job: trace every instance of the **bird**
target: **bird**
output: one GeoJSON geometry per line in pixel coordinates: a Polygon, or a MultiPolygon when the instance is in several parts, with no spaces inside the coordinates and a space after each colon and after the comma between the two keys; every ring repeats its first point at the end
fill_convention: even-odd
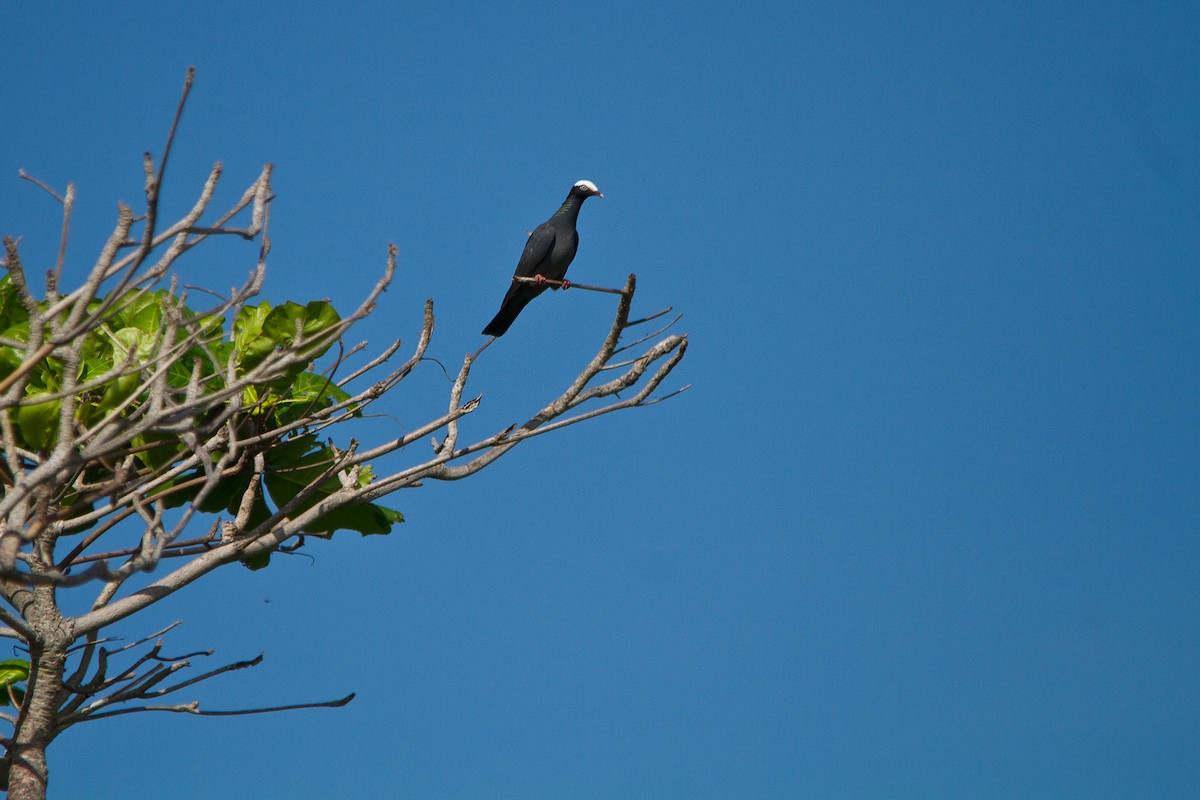
{"type": "Polygon", "coordinates": [[[514,277],[533,277],[536,283],[514,281],[503,299],[500,310],[482,331],[483,335],[498,337],[504,335],[524,307],[547,288],[546,279],[562,281],[562,289],[569,288],[570,282],[565,279],[565,274],[577,251],[579,238],[576,228],[577,218],[584,201],[589,197],[604,197],[594,182],[580,179],[572,187],[558,211],[530,234],[514,273],[514,277]]]}

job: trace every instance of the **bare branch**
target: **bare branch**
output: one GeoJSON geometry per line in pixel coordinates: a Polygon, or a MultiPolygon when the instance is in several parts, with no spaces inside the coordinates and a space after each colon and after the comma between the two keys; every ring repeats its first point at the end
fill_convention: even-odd
{"type": "MultiPolygon", "coordinates": [[[[620,347],[616,348],[613,352],[614,355],[637,346],[667,331],[672,327],[682,318],[683,314],[681,312],[670,322],[658,329],[620,347]]],[[[631,323],[626,323],[625,328],[630,327],[631,323]]]]}
{"type": "Polygon", "coordinates": [[[577,283],[565,280],[558,280],[540,277],[513,276],[512,281],[537,285],[547,285],[555,287],[560,287],[564,289],[574,288],[597,292],[616,294],[623,294],[625,290],[602,287],[577,283]]]}
{"type": "Polygon", "coordinates": [[[25,620],[17,616],[2,606],[0,606],[0,620],[12,630],[12,634],[6,638],[20,638],[26,642],[32,641],[34,635],[31,627],[27,624],[25,620]]]}
{"type": "Polygon", "coordinates": [[[30,182],[42,189],[61,204],[65,206],[66,202],[63,196],[57,192],[44,182],[28,174],[23,168],[18,170],[18,174],[19,178],[30,182]]]}
{"type": "Polygon", "coordinates": [[[229,663],[167,686],[159,686],[168,678],[191,666],[191,659],[212,657],[212,649],[171,656],[162,654],[163,635],[178,625],[178,621],[153,634],[128,643],[116,649],[98,648],[98,641],[94,633],[89,635],[78,667],[69,679],[64,679],[64,686],[72,696],[61,705],[55,727],[56,733],[80,722],[142,711],[181,711],[209,716],[229,716],[306,708],[339,707],[353,700],[354,694],[336,700],[227,711],[201,711],[198,701],[170,706],[154,705],[140,705],[122,708],[111,708],[135,702],[158,699],[194,686],[217,676],[257,666],[264,660],[261,654],[252,659],[229,663]],[[115,675],[107,675],[113,657],[147,644],[153,639],[154,643],[150,649],[115,675]],[[84,677],[92,663],[93,654],[97,657],[90,680],[84,677]]]}
{"type": "MultiPolygon", "coordinates": [[[[153,177],[153,193],[154,199],[151,205],[156,205],[158,195],[164,178],[168,160],[189,93],[192,87],[195,76],[195,68],[193,64],[187,69],[184,85],[162,154],[157,171],[157,175],[153,177]]],[[[148,220],[147,227],[147,234],[148,240],[152,240],[153,232],[152,227],[148,220]]]]}
{"type": "Polygon", "coordinates": [[[655,313],[639,319],[627,321],[625,324],[626,329],[658,318],[672,311],[673,307],[668,307],[655,313]]]}
{"type": "MultiPolygon", "coordinates": [[[[343,387],[362,375],[367,373],[388,360],[400,348],[402,341],[398,338],[384,351],[371,361],[348,376],[337,383],[338,388],[343,387]]],[[[351,351],[349,355],[357,350],[357,348],[351,351]]]]}
{"type": "Polygon", "coordinates": [[[283,705],[250,709],[224,710],[202,710],[198,701],[184,704],[165,706],[149,705],[123,709],[90,715],[79,721],[87,721],[126,714],[149,711],[184,713],[200,716],[227,717],[281,712],[286,711],[321,708],[338,708],[346,706],[356,697],[356,693],[352,693],[340,699],[329,701],[283,705]]]}

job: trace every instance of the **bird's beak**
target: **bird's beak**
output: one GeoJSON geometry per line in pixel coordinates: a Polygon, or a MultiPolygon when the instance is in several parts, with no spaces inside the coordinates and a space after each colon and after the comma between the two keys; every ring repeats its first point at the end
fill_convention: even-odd
{"type": "Polygon", "coordinates": [[[597,191],[595,196],[602,198],[604,198],[604,194],[598,191],[597,191]]]}

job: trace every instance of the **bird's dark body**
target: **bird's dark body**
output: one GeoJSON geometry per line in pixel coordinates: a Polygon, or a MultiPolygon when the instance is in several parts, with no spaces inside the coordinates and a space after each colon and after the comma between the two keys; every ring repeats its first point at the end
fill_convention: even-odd
{"type": "MultiPolygon", "coordinates": [[[[561,207],[551,218],[537,227],[529,237],[514,273],[515,277],[534,277],[538,275],[551,280],[562,281],[578,249],[579,239],[576,224],[578,214],[584,200],[589,196],[603,196],[589,183],[581,181],[574,186],[561,207]]],[[[483,335],[502,336],[527,304],[546,290],[547,286],[514,281],[502,301],[500,310],[483,331],[483,335]]]]}

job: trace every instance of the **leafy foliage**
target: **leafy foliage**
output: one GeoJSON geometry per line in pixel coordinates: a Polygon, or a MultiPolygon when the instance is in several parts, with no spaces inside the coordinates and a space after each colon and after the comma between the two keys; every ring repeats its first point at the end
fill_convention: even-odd
{"type": "MultiPolygon", "coordinates": [[[[241,393],[236,429],[241,440],[253,442],[256,436],[272,446],[259,445],[266,467],[260,474],[254,471],[251,459],[243,459],[244,469],[223,478],[197,505],[203,512],[236,514],[249,489],[255,497],[248,524],[254,526],[284,508],[292,519],[341,488],[337,475],[326,474],[338,451],[298,423],[351,398],[328,377],[312,371],[312,361],[322,356],[336,340],[330,334],[341,318],[328,301],[241,306],[227,329],[225,316],[196,314],[167,290],[136,290],[93,300],[88,311],[104,311],[103,323],[87,334],[77,369],[74,423],[85,430],[113,416],[132,417],[149,398],[149,376],[163,369],[169,389],[183,392],[199,376],[200,389],[218,395],[227,384],[226,377],[244,378],[274,352],[291,349],[303,358],[265,382],[251,382],[241,393]],[[153,363],[157,353],[175,352],[168,364],[153,363]],[[283,429],[282,437],[262,435],[283,429]]],[[[64,399],[60,394],[66,364],[48,356],[30,367],[19,404],[7,410],[23,449],[44,454],[57,445],[64,399]]],[[[0,382],[22,367],[31,333],[29,313],[10,277],[0,278],[0,382]]],[[[339,509],[319,518],[304,532],[325,535],[341,528],[367,534],[385,534],[404,518],[398,511],[372,504],[339,509]]],[[[148,431],[129,436],[129,450],[145,470],[160,473],[188,452],[176,434],[148,431]]],[[[197,500],[199,470],[166,482],[154,495],[170,508],[197,500]]],[[[111,466],[93,463],[88,466],[97,482],[111,477],[111,466]]],[[[370,482],[370,468],[360,468],[357,474],[362,486],[370,482]]],[[[267,559],[262,556],[250,566],[264,566],[267,559]]],[[[89,529],[85,524],[70,530],[75,533],[89,529]]]]}

